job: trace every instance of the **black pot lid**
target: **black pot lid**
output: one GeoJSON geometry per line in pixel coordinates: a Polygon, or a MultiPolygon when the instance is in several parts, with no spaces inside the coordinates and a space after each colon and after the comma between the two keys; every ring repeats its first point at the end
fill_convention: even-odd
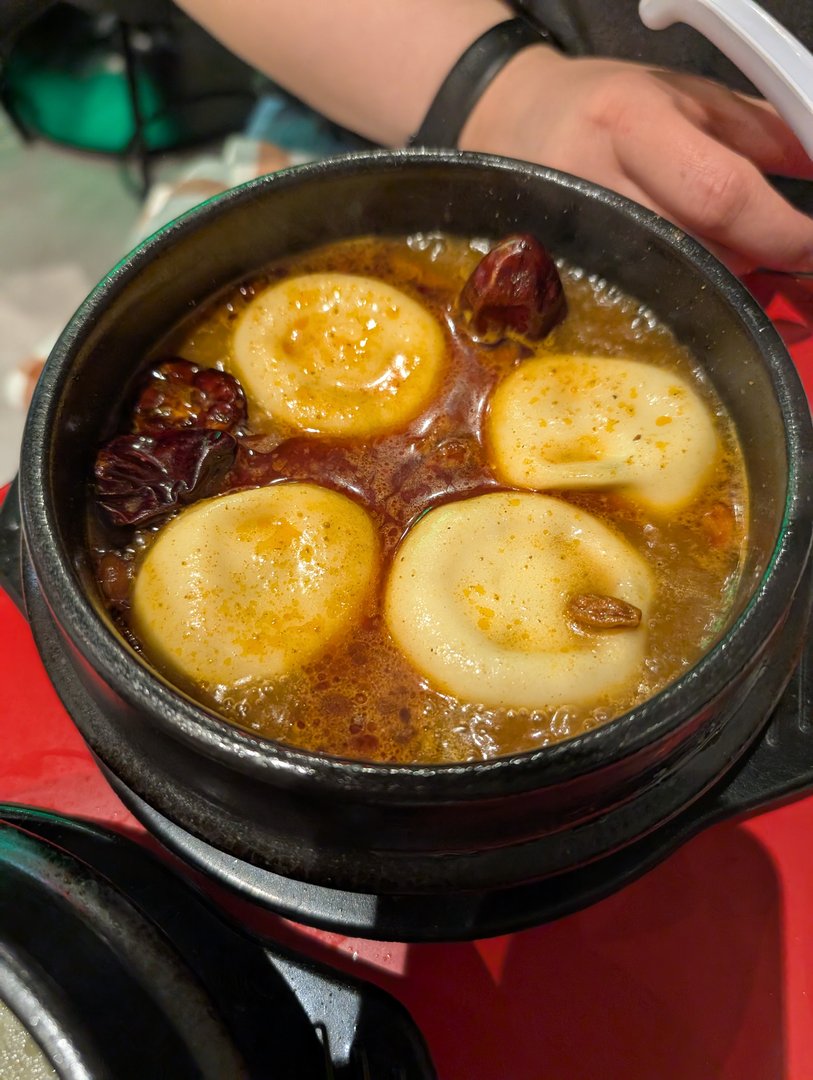
{"type": "Polygon", "coordinates": [[[62,1080],[143,1080],[147,1077],[210,1080],[309,1080],[315,1078],[421,1080],[435,1076],[424,1043],[403,1007],[381,990],[337,974],[246,934],[190,885],[142,847],[113,832],[45,812],[0,804],[0,997],[34,1037],[62,1080]]]}

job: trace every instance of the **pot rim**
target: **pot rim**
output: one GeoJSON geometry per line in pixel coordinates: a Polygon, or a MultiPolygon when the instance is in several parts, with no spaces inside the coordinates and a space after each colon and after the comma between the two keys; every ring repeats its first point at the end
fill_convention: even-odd
{"type": "Polygon", "coordinates": [[[443,799],[507,795],[574,778],[612,765],[675,733],[687,716],[700,712],[722,694],[761,637],[758,626],[781,623],[809,556],[813,505],[813,428],[802,383],[778,334],[751,294],[711,253],[673,224],[626,198],[590,182],[549,168],[485,154],[440,150],[411,149],[360,151],[289,168],[251,181],[212,198],[164,226],[123,258],[98,284],[76,312],[53,349],[34,393],[23,438],[20,475],[23,533],[37,581],[56,620],[86,662],[132,707],[147,714],[166,734],[231,767],[258,778],[314,782],[326,793],[363,789],[366,796],[393,796],[400,802],[423,802],[434,794],[443,799]],[[156,672],[107,625],[84,592],[69,553],[56,539],[59,533],[49,479],[51,437],[76,350],[82,346],[98,315],[130,286],[131,277],[212,216],[290,186],[365,171],[389,172],[450,167],[477,172],[485,168],[557,185],[604,204],[650,232],[727,302],[751,338],[757,341],[785,423],[788,478],[783,519],[773,552],[743,611],[731,627],[690,670],[640,706],[591,731],[545,747],[484,761],[441,764],[381,764],[337,757],[288,746],[244,731],[191,699],[156,672]]]}

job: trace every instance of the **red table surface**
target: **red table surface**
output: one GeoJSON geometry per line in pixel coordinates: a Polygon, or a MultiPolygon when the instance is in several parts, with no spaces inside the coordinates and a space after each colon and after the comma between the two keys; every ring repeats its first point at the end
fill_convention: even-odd
{"type": "MultiPolygon", "coordinates": [[[[214,888],[215,895],[244,921],[318,959],[378,983],[406,1004],[427,1039],[441,1080],[769,1080],[812,1080],[813,1062],[813,796],[737,824],[729,823],[708,830],[637,882],[587,910],[554,923],[504,937],[470,943],[411,945],[373,942],[317,931],[262,913],[214,888]]],[[[26,622],[6,596],[0,592],[0,681],[4,689],[0,718],[0,800],[38,806],[100,822],[151,843],[108,786],[61,705],[44,672],[26,622]]],[[[772,317],[793,354],[809,395],[813,395],[813,283],[763,274],[748,283],[772,317]]]]}

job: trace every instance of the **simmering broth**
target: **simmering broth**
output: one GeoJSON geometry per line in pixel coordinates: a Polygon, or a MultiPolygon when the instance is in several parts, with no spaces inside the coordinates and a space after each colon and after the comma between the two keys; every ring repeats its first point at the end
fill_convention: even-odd
{"type": "MultiPolygon", "coordinates": [[[[209,303],[158,345],[148,364],[173,356],[241,376],[234,352],[234,332],[252,302],[268,285],[298,275],[361,275],[395,286],[433,315],[443,333],[444,361],[412,415],[392,430],[367,432],[362,436],[305,432],[284,417],[270,414],[248,393],[248,419],[237,428],[237,458],[216,485],[217,494],[292,482],[314,484],[347,496],[369,514],[377,541],[374,572],[348,627],[312,658],[277,677],[261,680],[193,680],[148,642],[132,610],[133,581],[169,518],[131,529],[112,528],[100,513],[89,515],[90,543],[100,587],[125,637],[177,685],[236,724],[285,743],[342,756],[400,762],[473,761],[528,750],[578,734],[617,716],[654,694],[693,665],[720,633],[735,589],[745,542],[746,480],[734,428],[693,359],[652,315],[608,284],[569,266],[561,269],[569,313],[539,344],[516,336],[479,342],[459,309],[458,296],[488,245],[442,235],[404,238],[364,238],[343,242],[288,259],[209,303]],[[489,417],[495,388],[531,358],[614,357],[654,365],[691,385],[712,417],[717,443],[696,491],[674,508],[657,507],[621,486],[554,491],[553,495],[610,527],[644,561],[654,583],[651,604],[643,615],[645,655],[626,684],[583,704],[562,700],[506,705],[463,700],[417,667],[395,640],[385,617],[387,583],[405,540],[427,511],[450,502],[518,489],[499,477],[489,417]]],[[[587,629],[588,640],[628,631],[587,629]]]]}
{"type": "Polygon", "coordinates": [[[57,1080],[57,1074],[34,1038],[9,1008],[0,999],[0,1075],[8,1080],[57,1080]]]}

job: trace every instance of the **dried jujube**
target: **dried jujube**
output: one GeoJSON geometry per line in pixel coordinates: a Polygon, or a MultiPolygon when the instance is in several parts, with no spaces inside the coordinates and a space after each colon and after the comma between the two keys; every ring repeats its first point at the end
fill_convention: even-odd
{"type": "Polygon", "coordinates": [[[214,368],[204,368],[181,358],[165,360],[151,370],[137,400],[133,414],[133,429],[137,434],[155,435],[169,429],[188,430],[194,429],[232,431],[246,421],[246,400],[240,383],[232,375],[214,368]]]}
{"type": "Polygon", "coordinates": [[[531,234],[520,234],[507,237],[495,245],[477,265],[464,286],[460,296],[460,306],[469,318],[471,328],[479,336],[499,339],[510,332],[532,340],[538,340],[547,335],[566,314],[566,302],[559,273],[553,260],[544,247],[531,234]]]}
{"type": "Polygon", "coordinates": [[[221,431],[193,429],[189,430],[167,430],[158,435],[122,435],[113,439],[100,449],[94,467],[95,487],[99,503],[115,525],[122,526],[141,525],[159,518],[173,509],[215,492],[218,485],[235,460],[238,442],[231,434],[221,431]]]}

